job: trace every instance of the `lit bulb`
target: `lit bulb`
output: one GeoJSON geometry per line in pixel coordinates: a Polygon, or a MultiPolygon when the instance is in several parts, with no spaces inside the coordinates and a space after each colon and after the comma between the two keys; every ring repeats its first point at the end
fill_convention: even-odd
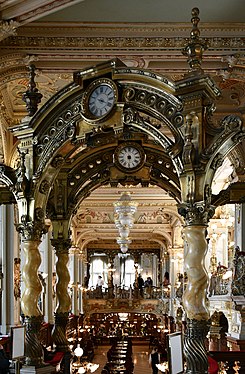
{"type": "Polygon", "coordinates": [[[79,343],[77,347],[74,351],[74,353],[77,357],[81,357],[83,354],[83,350],[80,346],[80,345],[79,343]]]}
{"type": "Polygon", "coordinates": [[[124,253],[126,253],[128,250],[128,246],[126,244],[122,244],[120,248],[121,248],[121,252],[124,253]]]}

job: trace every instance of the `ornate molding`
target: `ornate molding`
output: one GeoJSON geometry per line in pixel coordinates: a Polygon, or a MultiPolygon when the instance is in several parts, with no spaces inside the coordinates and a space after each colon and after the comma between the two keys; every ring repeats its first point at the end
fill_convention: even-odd
{"type": "Polygon", "coordinates": [[[209,219],[213,216],[215,211],[215,207],[206,203],[206,201],[200,201],[202,202],[188,203],[182,203],[178,205],[178,211],[180,215],[184,217],[187,226],[194,225],[208,225],[209,219]]]}
{"type": "Polygon", "coordinates": [[[71,246],[71,239],[66,239],[61,238],[57,239],[51,239],[51,243],[54,248],[56,253],[60,254],[65,253],[63,254],[68,254],[71,246]]]}
{"type": "Polygon", "coordinates": [[[67,6],[69,6],[81,1],[82,0],[70,0],[72,1],[66,0],[39,0],[37,4],[35,0],[29,0],[27,5],[25,1],[23,4],[16,1],[12,1],[6,0],[1,2],[1,14],[3,19],[17,19],[21,25],[32,21],[49,14],[51,12],[56,10],[57,11],[64,9],[67,6]]]}
{"type": "Polygon", "coordinates": [[[30,221],[26,220],[29,218],[22,216],[21,219],[21,223],[15,225],[18,232],[22,234],[25,240],[40,241],[43,234],[47,233],[47,229],[43,221],[37,221],[39,220],[34,221],[30,221]]]}
{"type": "Polygon", "coordinates": [[[10,36],[15,36],[16,34],[16,30],[20,25],[20,23],[13,20],[9,20],[11,21],[1,21],[0,24],[0,41],[1,41],[10,36]]]}

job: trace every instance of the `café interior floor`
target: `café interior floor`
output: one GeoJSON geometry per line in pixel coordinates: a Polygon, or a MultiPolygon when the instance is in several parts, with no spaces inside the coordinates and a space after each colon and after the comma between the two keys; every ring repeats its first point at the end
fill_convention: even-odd
{"type": "MultiPolygon", "coordinates": [[[[132,352],[134,367],[134,374],[147,374],[152,373],[151,367],[150,369],[149,366],[148,362],[149,352],[149,345],[147,344],[141,344],[139,345],[133,345],[132,348],[132,352]]],[[[103,368],[107,361],[107,353],[110,348],[110,346],[104,345],[96,348],[94,358],[92,362],[100,364],[99,368],[95,371],[95,374],[99,374],[103,368]]]]}

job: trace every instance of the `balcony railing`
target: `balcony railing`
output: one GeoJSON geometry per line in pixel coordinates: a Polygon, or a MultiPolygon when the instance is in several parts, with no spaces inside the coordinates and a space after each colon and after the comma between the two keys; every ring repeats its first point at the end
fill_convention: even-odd
{"type": "Polygon", "coordinates": [[[151,287],[144,287],[142,292],[138,289],[134,289],[130,286],[131,287],[121,286],[116,286],[116,284],[113,288],[109,288],[103,287],[101,293],[101,289],[97,287],[98,288],[92,287],[84,290],[84,299],[109,299],[113,298],[120,299],[136,299],[140,298],[147,299],[155,299],[155,300],[163,298],[169,298],[170,296],[169,289],[158,287],[153,286],[151,287]]]}

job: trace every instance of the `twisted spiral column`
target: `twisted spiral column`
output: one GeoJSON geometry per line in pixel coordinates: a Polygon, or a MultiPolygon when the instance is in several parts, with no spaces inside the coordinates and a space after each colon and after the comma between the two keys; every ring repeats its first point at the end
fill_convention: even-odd
{"type": "Polygon", "coordinates": [[[43,362],[43,356],[42,347],[38,338],[39,336],[39,332],[43,318],[42,314],[38,306],[38,299],[42,289],[41,283],[38,276],[38,269],[41,263],[41,257],[38,248],[40,241],[36,240],[26,239],[24,242],[25,264],[22,271],[22,277],[25,287],[21,302],[22,311],[25,316],[26,333],[25,340],[26,364],[32,366],[42,366],[43,362]]]}
{"type": "Polygon", "coordinates": [[[185,268],[188,278],[188,283],[183,296],[183,303],[188,319],[207,320],[209,317],[209,312],[206,303],[206,294],[208,283],[208,275],[204,265],[204,259],[207,251],[206,230],[206,226],[196,226],[188,226],[183,229],[183,232],[186,243],[186,248],[184,252],[184,258],[185,268]]]}
{"type": "Polygon", "coordinates": [[[204,259],[207,251],[206,230],[206,225],[191,225],[185,227],[183,232],[186,243],[186,246],[184,254],[185,269],[188,277],[188,284],[183,296],[183,303],[187,316],[187,330],[184,342],[184,352],[186,359],[187,365],[186,374],[203,374],[208,373],[208,363],[206,350],[204,345],[204,341],[209,329],[209,313],[206,304],[206,295],[208,283],[208,276],[204,266],[204,259]]]}
{"type": "Polygon", "coordinates": [[[68,319],[68,314],[71,307],[71,299],[68,293],[68,286],[70,279],[69,271],[67,266],[69,258],[69,254],[68,253],[70,245],[70,240],[62,240],[53,239],[52,244],[55,248],[57,258],[56,267],[57,279],[56,288],[57,304],[55,312],[55,322],[54,327],[52,333],[52,337],[54,342],[56,346],[56,350],[62,351],[66,351],[68,347],[68,342],[66,336],[66,327],[68,319]]]}

